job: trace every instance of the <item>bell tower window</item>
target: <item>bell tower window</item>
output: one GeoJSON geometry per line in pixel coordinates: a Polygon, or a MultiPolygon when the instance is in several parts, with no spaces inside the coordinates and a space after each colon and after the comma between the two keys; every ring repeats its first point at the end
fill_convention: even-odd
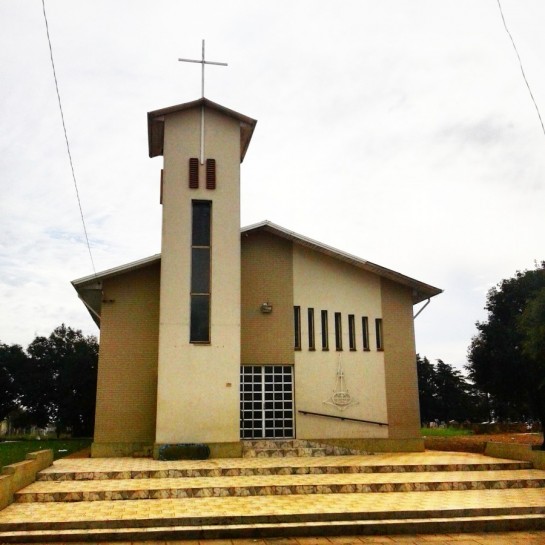
{"type": "Polygon", "coordinates": [[[191,284],[190,343],[210,343],[210,316],[211,294],[211,213],[212,205],[211,201],[192,201],[192,235],[191,258],[191,284]]]}

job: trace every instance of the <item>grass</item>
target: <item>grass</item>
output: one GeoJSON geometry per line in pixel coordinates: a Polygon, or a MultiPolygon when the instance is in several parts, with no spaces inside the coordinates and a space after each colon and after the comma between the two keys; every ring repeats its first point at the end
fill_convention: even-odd
{"type": "Polygon", "coordinates": [[[469,435],[474,435],[472,430],[452,428],[421,428],[421,435],[425,437],[451,437],[469,435]]]}
{"type": "Polygon", "coordinates": [[[19,440],[12,442],[0,442],[0,467],[25,460],[26,453],[47,449],[52,449],[54,454],[54,459],[61,458],[67,455],[80,450],[90,445],[93,440],[89,438],[81,438],[77,439],[62,439],[58,440],[54,439],[36,440],[19,440]]]}

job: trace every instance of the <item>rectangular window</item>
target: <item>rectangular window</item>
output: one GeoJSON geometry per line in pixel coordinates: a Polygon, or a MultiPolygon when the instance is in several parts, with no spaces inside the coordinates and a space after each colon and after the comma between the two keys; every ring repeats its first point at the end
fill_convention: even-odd
{"type": "Polygon", "coordinates": [[[301,311],[300,306],[294,306],[294,346],[295,350],[301,350],[301,311]]]}
{"type": "Polygon", "coordinates": [[[314,308],[308,308],[308,336],[309,350],[315,350],[315,337],[314,316],[314,308]]]}
{"type": "Polygon", "coordinates": [[[190,322],[190,343],[210,343],[210,313],[211,291],[211,201],[192,201],[192,232],[191,261],[191,288],[190,297],[191,301],[190,322]]]}
{"type": "Polygon", "coordinates": [[[349,336],[349,347],[351,351],[355,351],[356,349],[356,342],[355,321],[355,316],[351,314],[349,316],[348,314],[349,336]]]}
{"type": "Polygon", "coordinates": [[[368,317],[362,317],[362,329],[363,343],[363,347],[364,351],[369,351],[370,348],[369,343],[369,332],[368,317]]]}
{"type": "Polygon", "coordinates": [[[335,334],[336,350],[338,351],[342,351],[342,329],[341,314],[340,312],[336,312],[334,316],[335,320],[335,334]]]}
{"type": "Polygon", "coordinates": [[[377,350],[381,351],[384,349],[383,340],[383,334],[382,319],[378,318],[375,320],[376,332],[376,342],[377,350]]]}
{"type": "Polygon", "coordinates": [[[322,346],[322,350],[326,351],[329,350],[328,335],[328,310],[321,310],[321,326],[322,346]]]}

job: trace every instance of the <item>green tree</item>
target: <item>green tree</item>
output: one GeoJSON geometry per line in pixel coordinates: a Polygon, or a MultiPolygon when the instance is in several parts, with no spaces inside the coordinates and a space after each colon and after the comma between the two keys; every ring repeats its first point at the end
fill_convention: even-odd
{"type": "Polygon", "coordinates": [[[448,422],[451,420],[455,420],[459,422],[474,419],[475,415],[472,388],[460,371],[438,359],[435,368],[435,378],[438,418],[443,421],[448,422]]]}
{"type": "Polygon", "coordinates": [[[539,337],[539,328],[529,326],[537,316],[539,304],[530,304],[545,287],[545,261],[534,269],[516,273],[514,277],[504,280],[489,291],[485,308],[488,313],[488,321],[476,323],[478,332],[469,347],[467,368],[470,377],[480,390],[489,395],[490,401],[496,416],[500,419],[516,419],[532,416],[545,424],[545,414],[543,404],[543,366],[538,363],[534,349],[537,345],[534,341],[539,337]]]}
{"type": "Polygon", "coordinates": [[[48,414],[49,420],[55,422],[58,433],[70,430],[74,436],[89,436],[93,434],[96,390],[98,351],[98,342],[94,336],[85,337],[80,330],[75,330],[63,324],[55,329],[49,337],[37,337],[29,346],[27,351],[30,358],[31,375],[41,378],[40,384],[28,389],[24,404],[31,407],[40,407],[48,414]]]}
{"type": "Polygon", "coordinates": [[[419,354],[416,355],[418,382],[420,410],[420,415],[422,422],[429,422],[438,418],[437,405],[437,389],[434,365],[425,357],[421,358],[419,354]]]}
{"type": "Polygon", "coordinates": [[[458,370],[452,366],[438,359],[435,365],[430,363],[428,359],[417,354],[417,364],[421,418],[423,422],[438,420],[446,422],[453,420],[460,422],[468,420],[473,421],[481,421],[487,414],[483,396],[467,378],[458,370]]]}
{"type": "Polygon", "coordinates": [[[0,421],[7,417],[10,413],[16,409],[22,395],[19,378],[24,369],[27,357],[21,346],[17,345],[7,345],[0,342],[0,421]]]}
{"type": "MultiPolygon", "coordinates": [[[[543,426],[545,422],[545,287],[539,290],[527,304],[518,321],[518,329],[522,336],[522,352],[524,357],[527,358],[527,368],[528,378],[533,380],[534,388],[528,394],[530,398],[530,403],[543,426]]],[[[545,440],[542,446],[542,450],[545,450],[545,440]]]]}

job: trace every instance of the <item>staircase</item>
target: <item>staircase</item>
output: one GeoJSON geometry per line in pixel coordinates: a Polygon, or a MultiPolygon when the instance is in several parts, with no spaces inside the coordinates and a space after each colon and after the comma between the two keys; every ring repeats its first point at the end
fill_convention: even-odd
{"type": "Polygon", "coordinates": [[[256,457],[271,457],[275,458],[280,457],[309,457],[330,456],[359,455],[369,454],[368,453],[356,450],[331,445],[321,444],[306,440],[264,440],[244,441],[243,448],[243,457],[247,458],[256,457]]]}
{"type": "Polygon", "coordinates": [[[16,502],[0,512],[0,543],[184,539],[361,534],[432,533],[545,529],[545,471],[532,469],[531,464],[462,453],[429,453],[326,456],[328,447],[288,442],[274,445],[261,443],[248,445],[247,458],[164,462],[147,459],[61,459],[39,474],[39,480],[17,493],[16,502]],[[323,449],[318,455],[317,450],[305,455],[305,449],[323,449]],[[291,457],[284,454],[294,450],[300,455],[291,457]]]}

